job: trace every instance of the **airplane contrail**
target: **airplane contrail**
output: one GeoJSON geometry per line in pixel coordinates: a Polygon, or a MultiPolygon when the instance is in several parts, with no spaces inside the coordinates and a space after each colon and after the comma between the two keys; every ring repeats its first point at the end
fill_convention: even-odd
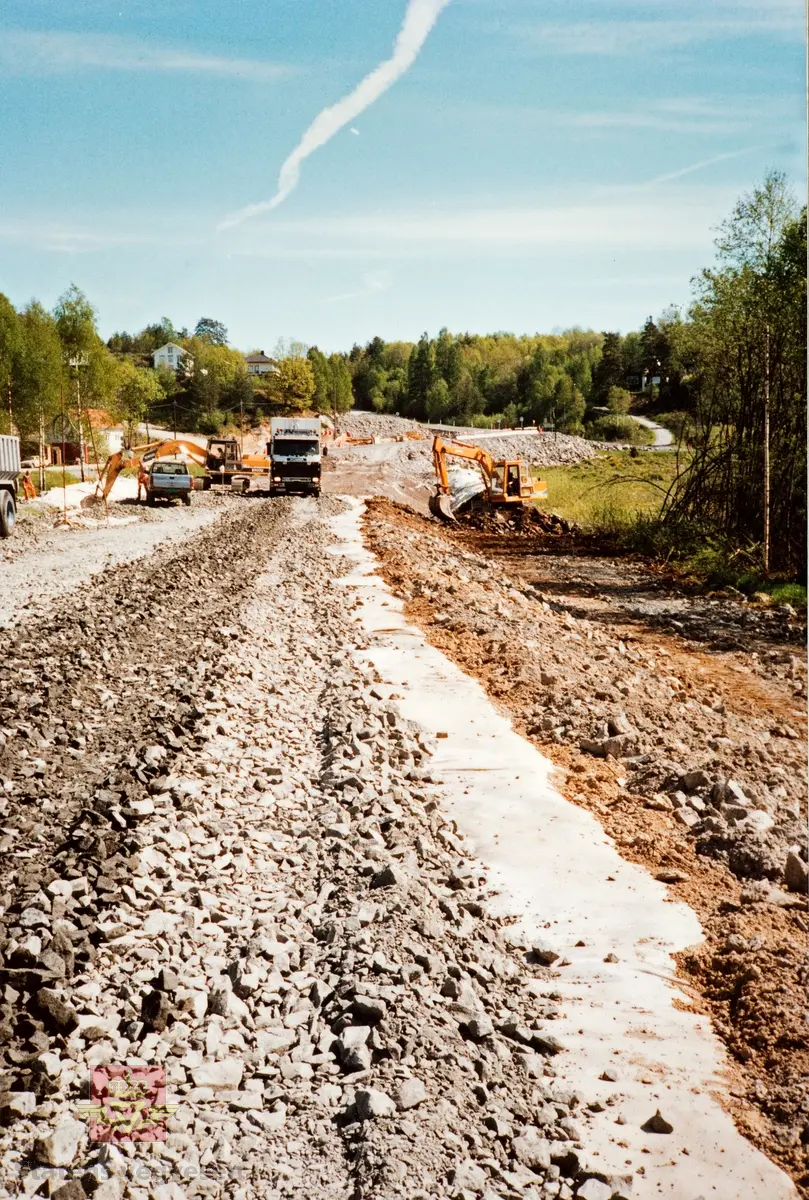
{"type": "Polygon", "coordinates": [[[353,91],[335,104],[322,110],[307,129],[298,144],[281,166],[276,195],[271,199],[249,205],[225,218],[217,228],[229,228],[261,213],[276,208],[289,196],[299,182],[301,165],[313,152],[325,144],[342,128],[357,117],[372,104],[406,72],[415,60],[442,10],[451,0],[408,0],[404,20],[395,42],[392,55],[367,75],[353,91]]]}
{"type": "Polygon", "coordinates": [[[759,146],[751,146],[744,148],[720,154],[674,171],[665,173],[645,182],[644,186],[650,186],[674,180],[698,171],[715,164],[748,154],[763,149],[759,146]]]}

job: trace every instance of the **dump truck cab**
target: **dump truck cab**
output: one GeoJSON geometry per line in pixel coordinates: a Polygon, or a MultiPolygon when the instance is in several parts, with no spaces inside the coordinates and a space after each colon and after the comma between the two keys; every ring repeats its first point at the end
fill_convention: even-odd
{"type": "Polygon", "coordinates": [[[267,447],[270,460],[270,495],[282,495],[295,493],[319,496],[321,488],[321,471],[320,418],[273,418],[271,422],[271,440],[267,447]]]}

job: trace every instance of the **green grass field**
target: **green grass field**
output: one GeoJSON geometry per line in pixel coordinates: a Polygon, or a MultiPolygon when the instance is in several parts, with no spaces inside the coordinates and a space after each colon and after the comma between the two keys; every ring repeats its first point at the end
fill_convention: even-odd
{"type": "Polygon", "coordinates": [[[570,466],[552,467],[536,471],[548,482],[549,500],[541,502],[543,507],[579,524],[586,531],[618,532],[621,528],[633,522],[638,515],[652,516],[659,511],[666,491],[675,477],[677,457],[673,452],[642,452],[633,457],[630,451],[617,451],[570,466]]]}
{"type": "MultiPolygon", "coordinates": [[[[539,502],[540,506],[578,524],[585,533],[601,534],[623,542],[627,548],[669,561],[678,572],[713,589],[732,587],[748,596],[758,593],[768,594],[773,603],[807,607],[807,589],[802,583],[776,578],[764,578],[750,566],[751,557],[730,553],[707,541],[699,549],[671,547],[661,536],[662,531],[653,522],[660,511],[666,492],[676,478],[679,456],[673,451],[647,452],[616,451],[572,465],[535,470],[535,474],[548,482],[548,500],[539,502]]],[[[680,452],[679,467],[682,471],[688,463],[687,452],[680,452]]]]}

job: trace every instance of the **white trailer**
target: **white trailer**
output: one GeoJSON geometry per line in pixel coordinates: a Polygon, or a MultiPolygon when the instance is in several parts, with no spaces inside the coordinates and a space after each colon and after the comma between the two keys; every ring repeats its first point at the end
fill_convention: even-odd
{"type": "Polygon", "coordinates": [[[20,441],[18,437],[10,435],[0,435],[0,537],[6,538],[12,535],[16,521],[17,480],[21,472],[20,441]]]}

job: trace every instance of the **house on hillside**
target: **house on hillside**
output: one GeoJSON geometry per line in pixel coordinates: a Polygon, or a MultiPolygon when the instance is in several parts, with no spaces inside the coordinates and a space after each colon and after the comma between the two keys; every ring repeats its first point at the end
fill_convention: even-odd
{"type": "Polygon", "coordinates": [[[173,342],[169,342],[152,353],[153,366],[156,370],[160,365],[165,365],[176,372],[181,365],[184,370],[189,370],[193,365],[194,359],[185,349],[173,342]]]}
{"type": "Polygon", "coordinates": [[[256,351],[244,356],[248,375],[257,376],[278,373],[278,368],[273,361],[261,351],[256,351]]]}

